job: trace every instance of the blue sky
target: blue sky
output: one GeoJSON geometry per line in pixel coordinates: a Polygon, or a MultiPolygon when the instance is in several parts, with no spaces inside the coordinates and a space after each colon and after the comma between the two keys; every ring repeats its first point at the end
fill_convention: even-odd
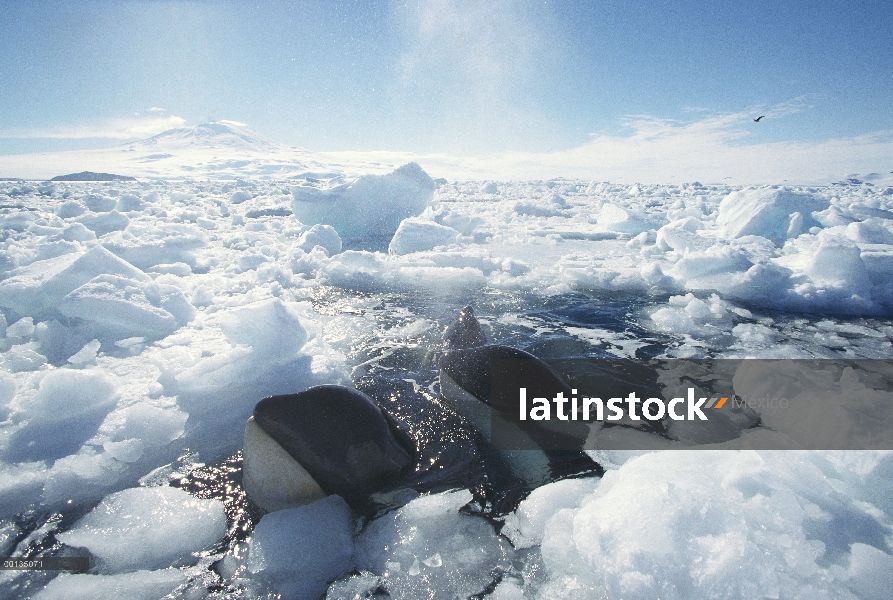
{"type": "Polygon", "coordinates": [[[0,1],[0,154],[107,146],[151,135],[171,127],[224,119],[240,122],[275,141],[314,150],[382,150],[469,155],[499,152],[547,153],[581,148],[595,140],[628,141],[658,128],[678,135],[703,123],[721,124],[719,134],[727,145],[826,143],[869,136],[882,156],[889,150],[893,123],[893,8],[889,1],[704,2],[691,0],[611,1],[440,0],[260,2],[212,1],[0,1]],[[768,116],[758,124],[750,120],[761,113],[768,116]]]}

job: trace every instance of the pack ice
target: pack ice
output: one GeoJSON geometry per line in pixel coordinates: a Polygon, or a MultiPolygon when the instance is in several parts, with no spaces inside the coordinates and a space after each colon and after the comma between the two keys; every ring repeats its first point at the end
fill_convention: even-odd
{"type": "Polygon", "coordinates": [[[403,219],[419,214],[427,205],[437,184],[415,163],[409,163],[386,175],[364,175],[352,182],[324,189],[312,186],[297,186],[292,188],[293,200],[291,204],[296,217],[304,223],[331,225],[344,238],[350,240],[368,240],[379,237],[391,238],[403,219]]]}
{"type": "MultiPolygon", "coordinates": [[[[339,598],[343,597],[450,598],[486,593],[495,598],[886,598],[891,586],[891,455],[878,452],[709,452],[595,453],[609,471],[603,479],[564,480],[538,488],[498,524],[481,516],[465,489],[415,498],[369,522],[359,522],[338,498],[262,516],[251,536],[229,543],[223,505],[170,486],[238,452],[245,420],[261,397],[388,371],[435,390],[423,358],[438,348],[440,333],[463,304],[475,304],[491,340],[563,355],[797,358],[890,358],[893,335],[893,188],[849,182],[824,187],[618,184],[585,181],[443,182],[413,163],[380,175],[328,168],[277,181],[255,161],[251,179],[86,183],[0,182],[0,547],[10,556],[88,552],[98,567],[88,574],[2,573],[3,589],[19,597],[131,596],[339,598]],[[559,319],[557,308],[583,299],[586,309],[559,319]]],[[[843,424],[875,417],[879,435],[888,430],[883,374],[826,373],[822,390],[876,399],[876,415],[840,411],[843,424]]],[[[776,429],[790,428],[783,415],[766,411],[760,417],[776,429]]]]}
{"type": "Polygon", "coordinates": [[[79,329],[85,333],[108,334],[119,339],[140,336],[159,338],[171,333],[194,317],[194,309],[185,298],[181,290],[173,286],[154,283],[146,274],[100,245],[96,245],[82,254],[74,252],[54,258],[36,261],[12,272],[8,278],[0,282],[0,305],[19,315],[38,318],[58,315],[78,319],[85,324],[79,329]]]}

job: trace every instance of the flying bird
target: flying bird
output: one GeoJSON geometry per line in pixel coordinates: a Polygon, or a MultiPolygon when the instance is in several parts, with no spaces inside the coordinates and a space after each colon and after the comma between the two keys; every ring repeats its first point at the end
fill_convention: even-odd
{"type": "Polygon", "coordinates": [[[763,118],[765,117],[765,114],[754,119],[754,122],[758,122],[763,118]]]}

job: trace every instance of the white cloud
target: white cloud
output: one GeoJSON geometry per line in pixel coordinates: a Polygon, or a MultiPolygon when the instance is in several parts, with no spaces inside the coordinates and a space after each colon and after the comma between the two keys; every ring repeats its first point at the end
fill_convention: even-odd
{"type": "Polygon", "coordinates": [[[0,138],[32,139],[37,138],[60,139],[74,139],[103,138],[115,140],[127,140],[145,138],[173,128],[180,127],[186,123],[185,119],[175,116],[150,115],[146,116],[135,115],[127,118],[109,119],[88,124],[66,125],[46,128],[24,129],[0,131],[0,138]]]}
{"type": "Polygon", "coordinates": [[[433,175],[456,180],[475,179],[529,180],[562,177],[615,182],[669,183],[695,182],[743,185],[756,184],[782,184],[823,185],[856,174],[863,176],[876,172],[878,181],[893,182],[893,131],[878,131],[861,135],[816,141],[786,141],[766,142],[752,141],[754,128],[769,125],[770,120],[809,108],[799,100],[761,110],[709,116],[687,123],[643,115],[627,117],[624,124],[632,131],[625,135],[597,134],[579,147],[548,153],[509,152],[459,157],[445,155],[385,152],[331,153],[358,160],[398,163],[415,160],[433,175]],[[768,116],[759,126],[751,120],[760,113],[768,116]]]}
{"type": "MultiPolygon", "coordinates": [[[[841,179],[849,174],[877,172],[886,174],[893,170],[893,131],[879,131],[855,136],[816,141],[747,142],[753,137],[754,115],[749,112],[708,116],[693,122],[684,123],[645,115],[631,116],[624,121],[632,133],[625,135],[595,134],[587,143],[575,148],[549,153],[502,153],[455,160],[450,163],[450,176],[455,178],[488,176],[504,179],[531,179],[565,177],[607,181],[668,182],[703,182],[745,184],[782,183],[819,184],[841,179]]],[[[771,118],[778,118],[804,108],[794,102],[761,110],[768,117],[759,126],[768,125],[771,118]]]]}
{"type": "Polygon", "coordinates": [[[544,164],[556,168],[588,173],[595,178],[653,181],[680,181],[707,180],[715,182],[731,180],[746,183],[777,183],[785,180],[805,182],[820,181],[854,172],[893,168],[893,132],[880,132],[859,136],[815,142],[769,142],[745,143],[750,133],[742,128],[742,123],[751,121],[750,115],[739,114],[708,118],[689,124],[677,124],[655,119],[637,119],[631,123],[634,133],[627,137],[603,135],[594,136],[589,142],[575,149],[542,156],[544,164]]]}
{"type": "Polygon", "coordinates": [[[228,120],[222,119],[224,120],[219,120],[215,122],[225,125],[233,126],[238,127],[246,127],[248,126],[244,123],[237,121],[232,120],[228,120]]]}

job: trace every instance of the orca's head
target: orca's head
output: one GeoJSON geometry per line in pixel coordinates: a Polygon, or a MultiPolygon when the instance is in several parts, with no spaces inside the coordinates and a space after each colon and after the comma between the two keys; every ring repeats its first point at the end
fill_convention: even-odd
{"type": "Polygon", "coordinates": [[[243,478],[246,490],[255,503],[267,510],[310,503],[326,495],[337,494],[353,506],[362,505],[370,494],[380,490],[398,477],[412,462],[413,449],[405,448],[395,435],[381,410],[364,394],[342,386],[327,385],[311,388],[301,393],[269,397],[258,403],[246,429],[245,444],[243,448],[243,478]]]}

